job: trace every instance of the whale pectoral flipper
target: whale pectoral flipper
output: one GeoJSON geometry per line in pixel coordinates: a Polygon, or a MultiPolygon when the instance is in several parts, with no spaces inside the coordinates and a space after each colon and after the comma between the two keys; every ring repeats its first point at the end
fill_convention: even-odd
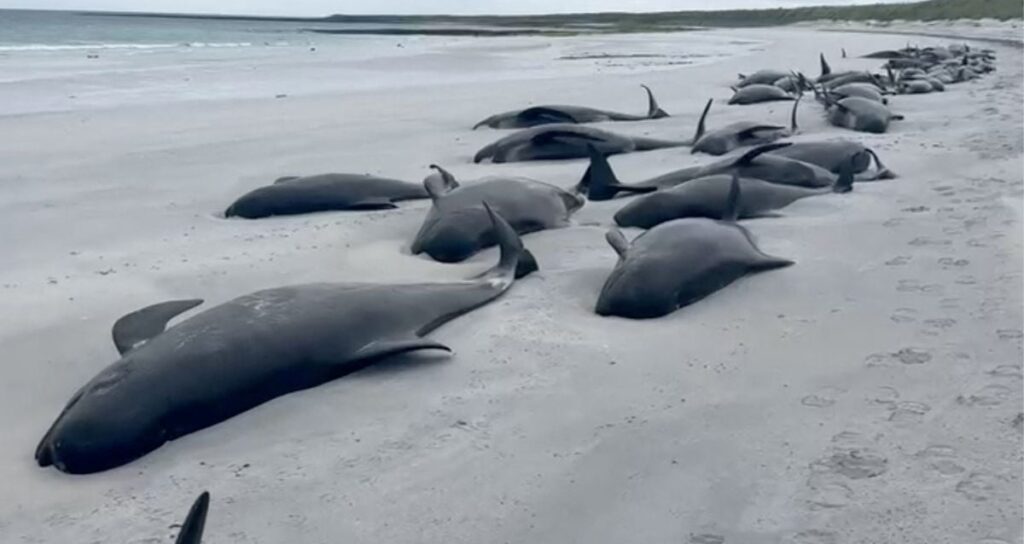
{"type": "Polygon", "coordinates": [[[433,349],[445,351],[451,353],[452,349],[444,344],[425,338],[414,337],[406,339],[390,340],[376,340],[366,345],[345,361],[346,365],[354,360],[367,361],[380,359],[397,354],[415,351],[433,349]]]}
{"type": "Polygon", "coordinates": [[[121,355],[138,345],[162,333],[165,329],[168,322],[176,316],[202,304],[203,299],[189,299],[164,302],[145,307],[132,313],[127,314],[116,321],[112,329],[112,334],[115,345],[121,355]]]}
{"type": "Polygon", "coordinates": [[[396,204],[386,197],[377,197],[375,198],[366,198],[362,200],[350,203],[347,208],[351,210],[371,210],[394,209],[398,207],[396,204]]]}
{"type": "Polygon", "coordinates": [[[854,175],[854,162],[856,158],[856,155],[852,155],[841,164],[837,180],[833,185],[832,190],[836,193],[847,193],[853,191],[854,175]]]}
{"type": "Polygon", "coordinates": [[[176,539],[174,544],[200,544],[202,539],[209,505],[209,493],[204,491],[196,500],[191,507],[176,539]]]}
{"type": "Polygon", "coordinates": [[[616,228],[612,228],[607,232],[605,237],[610,246],[614,249],[621,259],[625,259],[629,249],[629,243],[621,231],[616,228]]]}

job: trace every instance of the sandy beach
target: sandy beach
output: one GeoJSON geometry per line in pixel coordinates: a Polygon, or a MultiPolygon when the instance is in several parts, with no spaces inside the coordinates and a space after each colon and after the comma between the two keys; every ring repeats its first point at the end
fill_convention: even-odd
{"type": "MultiPolygon", "coordinates": [[[[1014,544],[1022,539],[1022,129],[1022,49],[1008,44],[976,43],[998,51],[997,72],[936,94],[893,97],[892,108],[907,118],[879,136],[830,127],[814,100],[804,99],[797,141],[850,138],[875,148],[899,179],[857,184],[854,193],[805,199],[783,210],[783,217],[745,222],[765,252],[797,261],[794,267],[750,277],[666,318],[642,321],[598,317],[592,307],[616,256],[603,237],[622,201],[587,203],[570,227],[524,236],[542,271],[518,282],[504,297],[430,334],[456,350],[452,356],[391,360],[317,388],[280,398],[219,425],[174,441],[134,463],[99,475],[71,476],[36,466],[32,454],[37,442],[74,391],[117,357],[109,332],[117,317],[160,300],[201,297],[207,307],[261,288],[316,281],[454,281],[482,271],[497,258],[493,248],[458,266],[437,263],[407,250],[430,202],[405,203],[394,211],[320,214],[250,221],[221,218],[234,197],[283,175],[360,171],[419,182],[436,162],[464,180],[511,173],[570,188],[586,167],[585,161],[473,165],[475,150],[507,133],[469,128],[488,115],[531,104],[564,102],[642,114],[647,83],[672,118],[601,125],[617,132],[663,138],[691,137],[704,100],[717,98],[710,123],[757,119],[783,123],[791,105],[724,106],[738,72],[790,67],[817,76],[819,50],[839,69],[874,69],[879,61],[839,57],[916,44],[948,44],[945,38],[781,28],[555,38],[350,38],[351,48],[325,44],[253,51],[196,47],[192,53],[108,51],[91,60],[82,51],[0,54],[0,233],[0,346],[4,355],[0,379],[0,541],[15,543],[169,542],[193,498],[204,489],[213,495],[206,541],[247,543],[820,544],[1014,544]]],[[[625,183],[711,160],[682,148],[615,156],[610,162],[625,183]]]]}

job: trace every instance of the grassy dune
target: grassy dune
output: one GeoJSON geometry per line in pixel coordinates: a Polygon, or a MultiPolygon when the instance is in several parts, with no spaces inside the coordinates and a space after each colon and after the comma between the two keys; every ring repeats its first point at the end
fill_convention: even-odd
{"type": "Polygon", "coordinates": [[[1004,20],[1024,17],[1024,4],[1019,0],[929,0],[912,3],[860,5],[852,6],[823,6],[787,9],[777,9],[635,13],[566,14],[527,16],[331,16],[326,20],[339,22],[418,23],[454,23],[464,25],[574,28],[597,30],[628,31],[695,26],[733,27],[774,26],[799,22],[826,19],[860,21],[971,19],[991,18],[1004,20]]]}
{"type": "Polygon", "coordinates": [[[316,32],[339,34],[426,34],[449,35],[563,35],[587,32],[640,32],[696,29],[702,27],[743,27],[774,26],[818,20],[867,21],[970,19],[992,18],[1002,20],[1024,18],[1024,5],[1021,0],[927,0],[923,2],[845,6],[824,6],[782,9],[659,12],[651,13],[594,13],[510,16],[398,15],[335,15],[324,18],[277,18],[175,14],[123,13],[102,13],[108,15],[177,18],[250,20],[271,20],[316,23],[357,23],[382,25],[378,28],[360,29],[319,26],[309,30],[316,32]]]}

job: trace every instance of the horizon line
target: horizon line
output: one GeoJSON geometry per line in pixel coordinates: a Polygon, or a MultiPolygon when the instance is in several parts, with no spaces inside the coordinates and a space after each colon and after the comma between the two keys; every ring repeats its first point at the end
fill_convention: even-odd
{"type": "Polygon", "coordinates": [[[768,11],[819,8],[837,8],[858,6],[912,4],[922,3],[923,0],[901,0],[885,1],[873,0],[838,4],[815,4],[803,6],[747,8],[667,10],[647,11],[608,11],[574,12],[518,13],[492,14],[476,13],[334,13],[323,15],[287,15],[199,12],[165,12],[126,10],[76,10],[49,8],[10,8],[0,7],[0,11],[35,11],[101,15],[128,16],[178,17],[210,17],[264,19],[322,20],[332,17],[447,17],[459,18],[486,17],[500,18],[523,17],[568,16],[665,14],[674,13],[714,13],[738,11],[768,11]]]}

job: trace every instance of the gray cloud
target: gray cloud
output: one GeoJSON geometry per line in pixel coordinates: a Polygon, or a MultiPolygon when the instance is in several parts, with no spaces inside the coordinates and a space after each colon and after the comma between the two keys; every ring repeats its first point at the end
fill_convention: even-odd
{"type": "Polygon", "coordinates": [[[872,3],[897,0],[719,0],[713,3],[702,0],[562,0],[555,2],[548,0],[0,0],[0,8],[90,10],[168,12],[317,16],[338,13],[360,14],[371,13],[423,14],[436,13],[480,14],[512,14],[566,12],[630,11],[663,11],[742,8],[765,8],[872,3]]]}

